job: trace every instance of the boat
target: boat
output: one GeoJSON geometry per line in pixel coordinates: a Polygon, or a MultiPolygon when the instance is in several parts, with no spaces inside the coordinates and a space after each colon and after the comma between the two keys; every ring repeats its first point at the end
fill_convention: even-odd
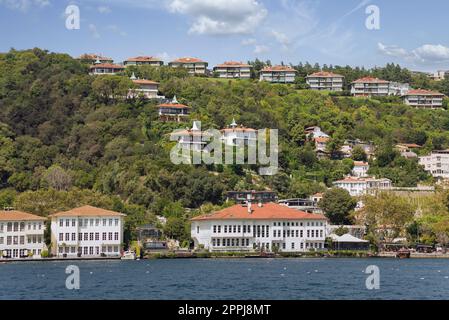
{"type": "Polygon", "coordinates": [[[136,260],[136,255],[134,251],[126,251],[122,254],[121,259],[124,260],[136,260]]]}
{"type": "Polygon", "coordinates": [[[400,249],[396,254],[396,258],[403,259],[405,259],[410,258],[411,254],[410,250],[406,249],[400,249]]]}

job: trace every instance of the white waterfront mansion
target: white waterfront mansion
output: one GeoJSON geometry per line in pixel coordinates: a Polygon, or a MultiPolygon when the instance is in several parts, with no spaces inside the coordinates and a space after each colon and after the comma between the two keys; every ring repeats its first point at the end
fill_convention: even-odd
{"type": "Polygon", "coordinates": [[[15,259],[32,257],[30,258],[41,258],[42,251],[46,249],[44,238],[44,231],[46,218],[23,212],[14,210],[7,210],[3,211],[0,211],[0,259],[6,259],[10,258],[15,259]]]}
{"type": "Polygon", "coordinates": [[[239,204],[214,213],[196,217],[191,220],[191,236],[194,241],[195,248],[203,248],[212,252],[243,252],[258,251],[273,252],[276,248],[281,252],[303,252],[311,250],[324,250],[327,219],[322,215],[308,213],[275,203],[252,204],[248,202],[244,204],[239,204]]]}
{"type": "Polygon", "coordinates": [[[333,182],[334,186],[348,191],[350,195],[355,197],[359,196],[368,195],[375,195],[377,191],[388,190],[392,189],[392,184],[391,180],[384,178],[382,179],[378,179],[370,177],[346,177],[345,179],[333,182]]]}
{"type": "Polygon", "coordinates": [[[67,211],[58,213],[51,215],[51,224],[52,254],[61,257],[76,257],[85,256],[89,257],[110,256],[119,256],[121,253],[123,241],[124,214],[90,206],[84,206],[67,211]]]}

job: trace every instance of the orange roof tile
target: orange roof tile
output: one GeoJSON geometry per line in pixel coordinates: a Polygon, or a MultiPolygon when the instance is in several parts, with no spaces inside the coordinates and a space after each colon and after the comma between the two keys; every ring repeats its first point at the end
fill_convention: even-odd
{"type": "Polygon", "coordinates": [[[119,69],[124,69],[124,67],[120,65],[108,63],[100,63],[102,64],[98,64],[90,66],[90,69],[102,68],[119,69]]]}
{"type": "Polygon", "coordinates": [[[108,57],[101,56],[96,54],[83,54],[77,59],[94,60],[102,60],[113,61],[113,59],[108,57]]]}
{"type": "Polygon", "coordinates": [[[151,56],[139,56],[137,57],[128,58],[127,60],[124,61],[129,62],[161,62],[163,61],[159,58],[151,56]]]}
{"type": "Polygon", "coordinates": [[[283,71],[296,72],[296,70],[288,66],[276,65],[278,66],[273,66],[265,67],[260,71],[264,72],[283,71]]]}
{"type": "Polygon", "coordinates": [[[252,67],[248,64],[245,64],[241,62],[233,61],[227,61],[222,64],[217,65],[215,68],[221,67],[219,68],[232,67],[252,67]]]}
{"type": "Polygon", "coordinates": [[[195,217],[190,220],[194,221],[217,220],[327,220],[325,216],[317,214],[312,214],[308,213],[275,203],[265,203],[261,208],[256,204],[251,205],[252,212],[248,213],[248,207],[240,205],[236,205],[219,211],[214,213],[195,217]]]}
{"type": "Polygon", "coordinates": [[[159,83],[154,81],[142,79],[139,79],[135,80],[131,80],[134,82],[132,83],[144,85],[147,84],[152,84],[159,85],[159,83]]]}
{"type": "Polygon", "coordinates": [[[188,57],[184,57],[184,58],[175,59],[175,60],[170,63],[205,63],[205,61],[201,60],[202,59],[188,57]]]}
{"type": "Polygon", "coordinates": [[[329,141],[330,139],[331,138],[323,137],[317,137],[313,139],[315,140],[313,141],[320,143],[325,143],[329,141]]]}
{"type": "Polygon", "coordinates": [[[444,96],[444,94],[437,92],[428,90],[420,89],[414,89],[416,90],[411,90],[406,93],[405,95],[408,96],[414,95],[431,96],[444,96]]]}
{"type": "Polygon", "coordinates": [[[344,76],[330,72],[326,72],[322,71],[323,72],[317,72],[307,76],[308,77],[338,77],[343,78],[344,76]]]}
{"type": "Polygon", "coordinates": [[[372,77],[364,77],[352,82],[355,83],[389,83],[389,81],[384,80],[372,77]]]}
{"type": "Polygon", "coordinates": [[[354,166],[367,166],[370,165],[366,162],[360,161],[354,161],[354,166]]]}
{"type": "Polygon", "coordinates": [[[167,103],[165,104],[161,104],[156,107],[160,108],[164,108],[162,107],[171,108],[178,108],[182,109],[186,108],[190,108],[189,106],[182,104],[167,103]]]}
{"type": "Polygon", "coordinates": [[[46,219],[47,218],[27,213],[21,211],[13,210],[11,211],[0,211],[0,221],[45,221],[46,219]]]}
{"type": "Polygon", "coordinates": [[[68,217],[89,216],[125,216],[127,215],[121,213],[104,209],[87,205],[81,207],[70,210],[69,211],[61,212],[50,215],[50,217],[68,217]]]}

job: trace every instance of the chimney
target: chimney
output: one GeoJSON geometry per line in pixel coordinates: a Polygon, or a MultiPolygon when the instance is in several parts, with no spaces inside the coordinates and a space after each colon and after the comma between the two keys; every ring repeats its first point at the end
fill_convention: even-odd
{"type": "Polygon", "coordinates": [[[258,207],[261,208],[263,207],[262,201],[259,201],[258,203],[258,207]]]}
{"type": "Polygon", "coordinates": [[[247,208],[249,214],[253,213],[252,212],[251,204],[252,206],[251,199],[251,194],[248,194],[247,197],[247,206],[248,210],[247,208]]]}

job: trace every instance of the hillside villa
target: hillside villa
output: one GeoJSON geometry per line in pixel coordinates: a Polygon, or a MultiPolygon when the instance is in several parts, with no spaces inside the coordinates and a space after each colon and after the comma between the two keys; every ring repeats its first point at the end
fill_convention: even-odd
{"type": "Polygon", "coordinates": [[[354,177],[363,178],[368,177],[369,165],[367,162],[359,161],[354,161],[354,166],[352,170],[352,174],[354,177]]]}
{"type": "Polygon", "coordinates": [[[160,96],[158,95],[159,89],[159,83],[154,81],[143,79],[139,79],[135,77],[134,72],[130,78],[137,88],[131,89],[128,95],[129,98],[144,97],[142,98],[149,99],[164,99],[165,97],[164,96],[160,96]]]}
{"type": "Polygon", "coordinates": [[[249,64],[245,64],[241,62],[227,61],[222,64],[215,66],[213,70],[217,73],[219,78],[223,78],[234,79],[236,78],[241,79],[251,79],[251,67],[249,64]]]}
{"type": "Polygon", "coordinates": [[[429,155],[425,156],[419,157],[419,164],[424,166],[425,171],[429,172],[433,177],[443,179],[449,179],[449,150],[433,150],[429,155]]]}
{"type": "Polygon", "coordinates": [[[266,81],[272,83],[281,83],[286,84],[295,82],[296,70],[291,67],[287,66],[277,65],[279,66],[272,66],[264,67],[260,72],[260,81],[266,81]]]}
{"type": "Polygon", "coordinates": [[[238,126],[234,118],[232,122],[227,128],[221,130],[222,135],[222,139],[225,145],[232,146],[237,146],[242,145],[248,145],[252,141],[256,146],[257,138],[257,131],[254,129],[245,127],[242,125],[238,126]]]}
{"type": "Polygon", "coordinates": [[[175,68],[180,67],[187,69],[189,74],[192,75],[205,75],[207,74],[207,70],[208,62],[206,62],[202,60],[197,58],[186,57],[184,58],[180,58],[170,62],[169,63],[168,65],[175,68]]]}
{"type": "Polygon", "coordinates": [[[165,63],[162,60],[156,57],[150,56],[139,56],[135,57],[129,58],[123,62],[124,67],[133,66],[140,66],[144,65],[155,66],[161,66],[165,63]]]}
{"type": "Polygon", "coordinates": [[[419,89],[415,90],[411,90],[403,96],[404,98],[404,103],[410,106],[421,108],[428,108],[432,109],[437,108],[443,108],[443,102],[444,94],[437,92],[427,90],[419,89]]]}
{"type": "Polygon", "coordinates": [[[383,96],[387,96],[390,95],[390,83],[391,82],[372,77],[364,77],[352,82],[351,93],[353,96],[358,97],[383,96]]]}
{"type": "Polygon", "coordinates": [[[59,257],[78,257],[85,256],[89,257],[112,256],[120,256],[122,250],[124,219],[125,215],[121,213],[90,206],[84,206],[67,211],[56,213],[49,216],[51,219],[51,230],[52,254],[59,257]]]}
{"type": "Polygon", "coordinates": [[[313,249],[322,251],[325,247],[325,243],[327,219],[322,215],[308,213],[274,203],[263,203],[253,204],[250,200],[243,204],[239,204],[213,213],[200,216],[191,219],[191,235],[196,249],[203,248],[209,252],[248,252],[255,251],[274,252],[278,250],[282,252],[304,252],[313,249]]]}
{"type": "Polygon", "coordinates": [[[41,258],[41,252],[47,249],[44,241],[44,234],[46,218],[16,210],[2,210],[0,213],[0,260],[4,258],[18,259],[23,258],[41,258]]]}
{"type": "Polygon", "coordinates": [[[95,64],[101,64],[108,63],[112,64],[113,63],[113,59],[108,57],[100,56],[102,55],[92,54],[84,54],[77,58],[77,60],[80,60],[92,65],[95,64]]]}
{"type": "Polygon", "coordinates": [[[165,103],[157,105],[159,116],[159,120],[165,122],[171,122],[169,121],[178,122],[182,122],[187,121],[190,111],[190,107],[186,105],[182,104],[178,102],[176,96],[175,96],[170,103],[165,103]]]}
{"type": "Polygon", "coordinates": [[[123,66],[115,64],[109,63],[101,63],[99,64],[95,64],[91,66],[90,66],[89,70],[91,75],[114,75],[121,72],[125,69],[123,66]]]}
{"type": "Polygon", "coordinates": [[[326,72],[322,71],[323,72],[317,72],[307,76],[306,81],[309,86],[311,90],[320,90],[335,91],[340,92],[338,91],[343,91],[344,76],[330,72],[326,72]]]}
{"type": "Polygon", "coordinates": [[[391,180],[385,178],[381,179],[372,178],[368,177],[361,178],[357,177],[346,177],[345,179],[333,182],[334,186],[348,191],[350,195],[355,197],[359,196],[368,195],[375,195],[379,191],[385,190],[389,190],[392,188],[392,184],[391,180]]]}

